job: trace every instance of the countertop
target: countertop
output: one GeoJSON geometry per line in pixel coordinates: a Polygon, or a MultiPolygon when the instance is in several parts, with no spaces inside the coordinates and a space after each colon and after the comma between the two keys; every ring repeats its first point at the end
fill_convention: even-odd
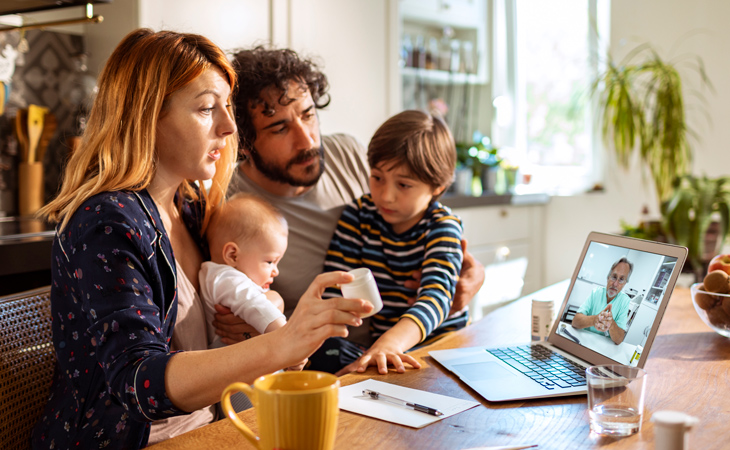
{"type": "Polygon", "coordinates": [[[5,245],[10,243],[27,242],[42,240],[52,241],[55,230],[52,225],[40,220],[31,218],[15,217],[0,217],[0,245],[5,245]]]}
{"type": "Polygon", "coordinates": [[[50,271],[51,261],[51,250],[54,234],[54,230],[51,225],[37,219],[12,217],[0,217],[0,295],[7,295],[21,292],[38,287],[49,285],[51,281],[50,271]]]}
{"type": "Polygon", "coordinates": [[[525,205],[535,205],[548,203],[550,198],[549,194],[539,193],[533,193],[529,194],[507,194],[503,195],[493,194],[487,194],[479,196],[470,196],[451,194],[446,194],[439,200],[445,205],[451,208],[464,208],[490,206],[525,205]]]}

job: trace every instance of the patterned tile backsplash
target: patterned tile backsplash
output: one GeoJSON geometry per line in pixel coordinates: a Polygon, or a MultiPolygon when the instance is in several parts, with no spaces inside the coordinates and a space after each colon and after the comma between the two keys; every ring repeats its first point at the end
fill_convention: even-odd
{"type": "Polygon", "coordinates": [[[8,90],[4,112],[0,117],[0,216],[8,216],[17,214],[17,168],[19,153],[14,131],[16,113],[19,108],[27,108],[30,103],[46,107],[56,117],[58,126],[55,135],[51,140],[44,159],[44,171],[46,200],[50,199],[56,192],[60,178],[60,170],[68,152],[64,136],[73,131],[78,100],[74,95],[74,87],[78,82],[78,55],[84,52],[84,37],[50,31],[28,30],[22,38],[19,31],[0,33],[0,57],[17,52],[14,73],[8,90]],[[25,45],[21,39],[26,39],[27,53],[19,52],[25,45]]]}

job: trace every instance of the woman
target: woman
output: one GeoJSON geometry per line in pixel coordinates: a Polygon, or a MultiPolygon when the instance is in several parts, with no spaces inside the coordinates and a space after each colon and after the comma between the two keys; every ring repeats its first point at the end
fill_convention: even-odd
{"type": "Polygon", "coordinates": [[[175,352],[170,348],[180,297],[197,289],[207,211],[223,200],[236,154],[236,130],[228,102],[236,76],[221,50],[203,36],[139,29],[126,36],[110,57],[99,79],[99,89],[83,140],[66,167],[63,186],[57,198],[40,212],[58,225],[52,252],[52,304],[54,344],[59,364],[48,405],[32,436],[33,448],[140,448],[147,444],[150,422],[196,411],[217,402],[224,387],[236,380],[253,381],[257,376],[293,365],[310,355],[327,337],[347,335],[346,325],[360,325],[359,314],[371,309],[365,302],[349,300],[320,301],[325,286],[350,281],[352,277],[342,272],[315,279],[285,327],[259,338],[214,350],[175,352]],[[213,179],[209,192],[198,191],[191,180],[213,179]]]}

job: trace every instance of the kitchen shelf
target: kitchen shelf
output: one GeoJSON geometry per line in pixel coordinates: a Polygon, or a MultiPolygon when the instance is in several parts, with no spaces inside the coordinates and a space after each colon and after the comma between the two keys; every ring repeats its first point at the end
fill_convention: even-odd
{"type": "Polygon", "coordinates": [[[453,84],[457,85],[474,84],[484,84],[486,80],[476,74],[456,73],[440,70],[434,70],[405,67],[401,69],[401,74],[404,79],[408,79],[422,81],[435,85],[446,85],[453,84]]]}

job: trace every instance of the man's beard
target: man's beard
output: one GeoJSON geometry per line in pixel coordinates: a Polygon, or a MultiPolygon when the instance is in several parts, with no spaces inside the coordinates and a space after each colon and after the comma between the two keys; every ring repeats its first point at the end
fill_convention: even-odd
{"type": "Polygon", "coordinates": [[[249,157],[258,171],[271,181],[287,184],[298,187],[310,187],[317,183],[323,172],[325,167],[323,146],[321,146],[317,149],[311,149],[301,153],[289,161],[284,168],[267,162],[263,160],[257,150],[253,147],[249,152],[249,157]],[[300,163],[318,155],[319,160],[307,168],[307,173],[313,176],[306,179],[296,178],[290,175],[289,171],[293,165],[300,163]]]}

